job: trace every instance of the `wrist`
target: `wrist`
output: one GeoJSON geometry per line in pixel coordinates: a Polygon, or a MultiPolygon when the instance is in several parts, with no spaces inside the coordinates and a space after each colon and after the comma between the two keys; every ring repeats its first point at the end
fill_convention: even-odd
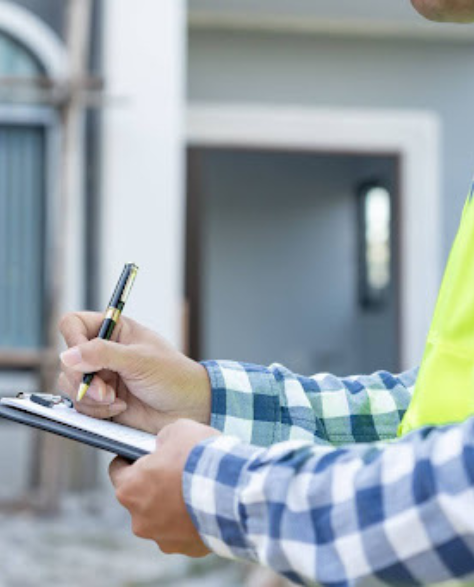
{"type": "Polygon", "coordinates": [[[211,415],[211,383],[206,368],[199,363],[190,359],[186,359],[190,362],[188,363],[189,373],[189,390],[190,406],[192,414],[190,417],[195,421],[206,425],[210,425],[211,415]]]}
{"type": "Polygon", "coordinates": [[[221,556],[228,558],[246,559],[256,561],[257,556],[250,542],[245,529],[247,513],[243,513],[241,493],[247,482],[247,469],[252,460],[262,453],[263,449],[244,443],[233,437],[220,435],[204,439],[193,447],[187,458],[182,477],[182,488],[184,501],[192,522],[205,546],[210,550],[221,556]],[[219,470],[219,479],[215,476],[219,470]]]}

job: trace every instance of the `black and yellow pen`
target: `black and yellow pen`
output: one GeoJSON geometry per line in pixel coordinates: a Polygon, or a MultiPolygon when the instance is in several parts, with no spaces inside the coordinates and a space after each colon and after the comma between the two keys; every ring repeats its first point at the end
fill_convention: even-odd
{"type": "MultiPolygon", "coordinates": [[[[109,340],[120,317],[131,290],[138,271],[138,266],[132,263],[126,264],[118,281],[113,294],[111,298],[98,334],[97,338],[109,340]]],[[[79,388],[76,400],[81,401],[89,388],[94,377],[95,373],[84,374],[82,382],[79,388]]]]}

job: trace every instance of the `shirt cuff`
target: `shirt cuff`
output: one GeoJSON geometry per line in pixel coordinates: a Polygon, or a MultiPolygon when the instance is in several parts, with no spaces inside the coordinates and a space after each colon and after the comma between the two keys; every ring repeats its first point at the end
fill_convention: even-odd
{"type": "Polygon", "coordinates": [[[278,384],[271,370],[260,366],[229,361],[206,361],[201,363],[207,370],[211,385],[211,426],[229,436],[235,436],[245,442],[258,446],[267,447],[279,441],[280,433],[280,396],[278,384]]]}
{"type": "Polygon", "coordinates": [[[208,548],[217,554],[226,558],[256,561],[257,556],[247,537],[246,516],[239,502],[239,491],[249,463],[264,450],[241,442],[236,438],[225,436],[217,436],[203,441],[192,450],[187,460],[183,476],[183,493],[186,506],[194,525],[208,548]]]}

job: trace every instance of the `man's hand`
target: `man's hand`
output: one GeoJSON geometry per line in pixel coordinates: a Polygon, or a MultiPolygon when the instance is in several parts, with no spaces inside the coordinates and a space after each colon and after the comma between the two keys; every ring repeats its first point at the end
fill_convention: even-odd
{"type": "Polygon", "coordinates": [[[201,539],[192,522],[183,499],[182,484],[183,471],[188,457],[193,448],[203,440],[221,434],[214,429],[188,420],[180,420],[165,427],[158,435],[156,449],[153,454],[141,458],[132,465],[118,457],[112,461],[109,470],[110,477],[115,488],[117,499],[130,512],[133,532],[139,537],[155,541],[163,552],[167,554],[178,553],[193,557],[202,557],[210,552],[201,539]]]}
{"type": "Polygon", "coordinates": [[[117,422],[155,434],[166,425],[180,418],[187,418],[206,424],[210,422],[210,384],[205,368],[177,351],[155,333],[132,320],[122,317],[115,328],[112,341],[106,341],[95,338],[103,318],[100,313],[85,312],[66,315],[61,321],[60,329],[69,349],[62,355],[63,371],[59,379],[59,389],[75,400],[78,388],[84,373],[97,372],[85,398],[74,405],[79,412],[98,418],[112,418],[117,422]]]}

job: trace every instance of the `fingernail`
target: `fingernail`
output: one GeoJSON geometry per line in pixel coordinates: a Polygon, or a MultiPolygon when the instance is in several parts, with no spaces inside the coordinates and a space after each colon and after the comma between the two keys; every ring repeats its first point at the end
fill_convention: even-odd
{"type": "Polygon", "coordinates": [[[115,392],[111,386],[107,386],[105,389],[103,385],[97,385],[94,381],[88,389],[88,395],[93,399],[98,402],[106,404],[112,404],[115,399],[115,392]]]}
{"type": "Polygon", "coordinates": [[[115,391],[111,386],[107,385],[107,386],[103,401],[106,403],[110,404],[114,403],[115,399],[115,391]]]}
{"type": "Polygon", "coordinates": [[[64,352],[60,354],[60,358],[63,363],[67,366],[71,367],[78,364],[82,362],[82,356],[80,351],[78,347],[73,347],[64,352]]]}
{"type": "Polygon", "coordinates": [[[104,392],[102,386],[98,386],[94,381],[90,386],[87,392],[88,395],[93,399],[99,402],[103,402],[104,392]]]}

